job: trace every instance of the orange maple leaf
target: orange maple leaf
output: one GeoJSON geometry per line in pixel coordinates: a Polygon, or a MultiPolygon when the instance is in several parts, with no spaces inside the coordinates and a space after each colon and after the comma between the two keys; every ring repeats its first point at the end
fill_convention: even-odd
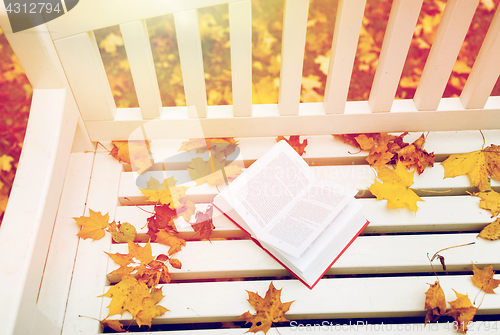
{"type": "Polygon", "coordinates": [[[425,325],[429,322],[434,322],[438,320],[440,316],[446,314],[446,302],[444,293],[438,281],[433,284],[429,284],[430,286],[426,293],[425,308],[427,312],[425,319],[425,325]]]}
{"type": "Polygon", "coordinates": [[[104,215],[101,214],[101,212],[95,212],[89,209],[89,216],[82,216],[78,218],[73,218],[79,226],[83,227],[76,235],[84,239],[90,238],[93,240],[98,240],[105,236],[105,229],[109,227],[109,217],[108,213],[104,215]]]}
{"type": "Polygon", "coordinates": [[[247,332],[251,332],[256,333],[260,331],[267,332],[275,322],[289,321],[284,315],[289,309],[291,305],[294,301],[283,303],[281,301],[281,289],[277,290],[271,282],[264,298],[263,298],[257,293],[247,291],[249,296],[248,302],[252,305],[257,313],[255,316],[248,311],[237,317],[243,319],[248,323],[252,323],[252,325],[247,332]]]}
{"type": "Polygon", "coordinates": [[[467,295],[460,294],[454,290],[457,297],[457,299],[453,301],[449,302],[451,309],[446,314],[453,317],[458,324],[458,331],[462,333],[466,333],[468,329],[468,325],[473,319],[476,313],[477,308],[473,306],[470,300],[467,295]]]}
{"type": "Polygon", "coordinates": [[[493,265],[486,267],[481,270],[479,269],[473,264],[473,271],[474,275],[470,278],[475,286],[480,288],[486,293],[495,294],[494,289],[500,285],[500,280],[494,279],[493,276],[495,272],[493,270],[493,265]]]}
{"type": "Polygon", "coordinates": [[[300,140],[300,136],[296,135],[291,135],[288,140],[283,136],[279,136],[276,138],[276,142],[278,142],[282,140],[285,140],[301,157],[305,152],[305,148],[308,144],[307,138],[306,140],[305,138],[301,144],[300,140]]]}
{"type": "Polygon", "coordinates": [[[177,236],[176,235],[175,233],[168,231],[164,229],[160,229],[156,235],[156,240],[155,242],[170,246],[169,251],[168,250],[169,255],[172,255],[176,253],[181,250],[182,246],[185,246],[186,244],[185,240],[177,236]]]}

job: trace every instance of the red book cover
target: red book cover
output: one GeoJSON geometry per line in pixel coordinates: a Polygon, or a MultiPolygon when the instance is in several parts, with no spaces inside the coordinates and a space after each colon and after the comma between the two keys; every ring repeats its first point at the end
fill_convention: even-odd
{"type": "Polygon", "coordinates": [[[252,241],[272,257],[285,268],[295,277],[300,281],[307,287],[312,290],[314,287],[324,275],[333,265],[345,251],[362,232],[368,225],[369,221],[367,220],[363,227],[358,231],[331,263],[311,286],[305,282],[299,277],[290,269],[278,259],[269,251],[261,245],[259,241],[252,237],[251,234],[242,227],[230,217],[219,208],[212,202],[212,205],[227,218],[246,233],[252,240],[252,241]]]}

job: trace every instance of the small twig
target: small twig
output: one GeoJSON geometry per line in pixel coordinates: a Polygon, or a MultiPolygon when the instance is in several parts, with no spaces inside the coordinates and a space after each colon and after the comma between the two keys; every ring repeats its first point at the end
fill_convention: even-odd
{"type": "Polygon", "coordinates": [[[430,261],[432,262],[435,258],[439,252],[453,248],[465,246],[475,244],[475,242],[472,242],[464,244],[448,247],[447,247],[437,251],[433,256],[430,261]]]}
{"type": "Polygon", "coordinates": [[[452,188],[448,189],[450,190],[441,191],[429,190],[414,188],[410,188],[413,190],[415,190],[423,192],[431,193],[442,194],[447,193],[452,191],[452,188]]]}
{"type": "Polygon", "coordinates": [[[483,145],[481,150],[484,150],[485,143],[485,139],[484,135],[480,129],[479,131],[483,139],[483,145]]]}
{"type": "Polygon", "coordinates": [[[429,259],[429,253],[427,253],[427,258],[428,258],[433,271],[436,277],[438,282],[439,282],[439,279],[433,266],[431,259],[429,259]]]}

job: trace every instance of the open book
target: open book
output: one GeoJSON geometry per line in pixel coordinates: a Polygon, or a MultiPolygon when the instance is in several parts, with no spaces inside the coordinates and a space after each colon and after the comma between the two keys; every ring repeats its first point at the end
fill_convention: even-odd
{"type": "Polygon", "coordinates": [[[280,141],[254,163],[213,199],[213,205],[241,228],[260,246],[311,289],[369,223],[363,216],[362,204],[354,198],[356,190],[325,180],[318,180],[309,166],[286,141],[280,141]]]}

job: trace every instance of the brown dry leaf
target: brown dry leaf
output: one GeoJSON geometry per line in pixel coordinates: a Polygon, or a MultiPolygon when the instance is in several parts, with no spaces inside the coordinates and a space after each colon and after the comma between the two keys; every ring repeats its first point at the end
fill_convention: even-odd
{"type": "Polygon", "coordinates": [[[460,294],[454,290],[457,297],[457,299],[448,303],[450,304],[451,308],[446,314],[453,317],[458,324],[458,332],[466,333],[468,329],[468,323],[472,321],[476,313],[477,308],[473,306],[470,300],[467,295],[460,294]]]}
{"type": "Polygon", "coordinates": [[[209,239],[213,230],[215,227],[212,222],[213,208],[212,206],[209,206],[205,212],[200,211],[196,213],[196,223],[192,224],[192,227],[195,232],[199,232],[202,239],[209,239]]]}
{"type": "Polygon", "coordinates": [[[300,136],[296,135],[291,135],[288,140],[283,136],[278,136],[276,139],[277,142],[284,140],[301,156],[305,153],[305,148],[308,144],[307,139],[304,139],[301,144],[300,140],[300,136]]]}
{"type": "Polygon", "coordinates": [[[260,331],[267,332],[275,322],[290,321],[283,315],[289,310],[290,306],[294,301],[283,303],[281,301],[281,289],[277,290],[271,282],[264,298],[263,298],[257,293],[247,291],[249,296],[248,302],[253,306],[256,312],[255,316],[248,311],[237,317],[243,319],[248,323],[252,323],[252,325],[247,332],[251,332],[256,333],[260,331]]]}
{"type": "Polygon", "coordinates": [[[182,263],[177,259],[171,258],[170,257],[169,262],[172,266],[173,267],[177,269],[180,269],[182,267],[182,263]]]}
{"type": "Polygon", "coordinates": [[[425,325],[429,322],[434,322],[438,320],[440,316],[446,314],[446,302],[444,293],[438,281],[433,284],[429,284],[430,286],[426,293],[425,308],[427,312],[425,319],[425,325]]]}
{"type": "Polygon", "coordinates": [[[156,235],[156,242],[159,243],[169,246],[170,246],[170,248],[168,252],[169,255],[172,255],[176,253],[181,250],[182,246],[183,246],[187,245],[184,239],[180,238],[173,233],[164,229],[160,229],[156,235]]]}
{"type": "Polygon", "coordinates": [[[484,192],[482,192],[472,193],[473,196],[477,196],[481,199],[479,207],[483,209],[487,210],[493,215],[490,217],[494,217],[499,215],[500,213],[500,194],[492,190],[484,192]]]}
{"type": "Polygon", "coordinates": [[[98,240],[105,236],[105,229],[109,227],[109,217],[108,213],[102,216],[101,212],[95,212],[89,209],[89,216],[82,216],[78,218],[73,218],[79,226],[83,227],[76,235],[84,239],[90,238],[93,240],[98,240]]]}
{"type": "Polygon", "coordinates": [[[488,266],[480,270],[473,263],[473,270],[474,274],[471,278],[474,285],[482,289],[486,293],[495,294],[494,289],[500,285],[500,280],[494,279],[493,276],[495,272],[493,270],[493,265],[488,266]]]}
{"type": "Polygon", "coordinates": [[[490,182],[490,178],[500,180],[500,146],[492,145],[484,149],[468,153],[450,155],[446,160],[441,163],[445,170],[444,178],[455,177],[461,175],[467,175],[469,179],[471,186],[478,187],[480,192],[491,190],[490,182]]]}
{"type": "Polygon", "coordinates": [[[382,183],[377,180],[368,189],[376,196],[378,200],[387,199],[387,207],[392,208],[401,208],[406,207],[415,212],[418,210],[417,201],[423,201],[414,191],[409,188],[413,183],[413,171],[408,172],[402,163],[398,163],[395,169],[390,168],[385,166],[377,171],[377,179],[381,179],[382,183]]]}
{"type": "Polygon", "coordinates": [[[496,240],[500,239],[500,218],[498,218],[498,219],[486,226],[477,236],[487,240],[496,240]]]}

